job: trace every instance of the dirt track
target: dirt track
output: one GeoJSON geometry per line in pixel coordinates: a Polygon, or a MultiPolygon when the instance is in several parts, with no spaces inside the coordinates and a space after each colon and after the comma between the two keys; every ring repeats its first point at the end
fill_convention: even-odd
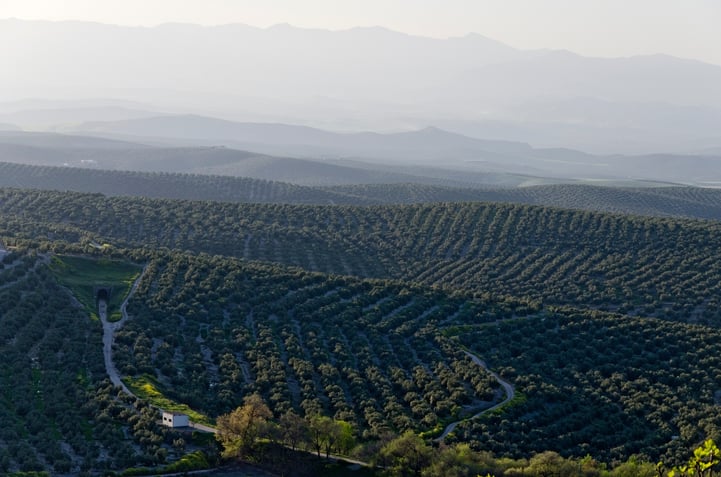
{"type": "Polygon", "coordinates": [[[495,410],[503,406],[512,400],[515,396],[515,391],[513,385],[501,378],[497,373],[490,371],[485,363],[479,358],[473,354],[467,351],[463,352],[470,357],[474,364],[480,366],[488,372],[503,388],[506,394],[506,398],[501,402],[474,415],[469,418],[451,423],[446,427],[441,435],[433,441],[439,442],[444,440],[447,435],[454,431],[457,425],[465,420],[474,419],[487,413],[495,410]]]}
{"type": "Polygon", "coordinates": [[[143,270],[133,284],[130,291],[122,303],[120,308],[121,314],[121,320],[114,322],[109,322],[107,314],[107,302],[103,300],[99,300],[98,313],[103,326],[103,338],[104,358],[106,371],[112,383],[116,386],[120,386],[127,395],[135,396],[125,385],[120,378],[119,374],[114,364],[112,356],[112,349],[115,332],[124,325],[128,319],[128,315],[126,309],[127,303],[134,293],[140,281],[145,274],[146,268],[143,268],[143,270]]]}

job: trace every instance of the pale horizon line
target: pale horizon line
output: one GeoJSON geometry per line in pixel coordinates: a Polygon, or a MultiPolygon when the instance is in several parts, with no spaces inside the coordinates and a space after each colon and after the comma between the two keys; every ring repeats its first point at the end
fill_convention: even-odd
{"type": "Polygon", "coordinates": [[[721,63],[716,63],[712,61],[695,57],[681,56],[659,51],[652,53],[642,53],[623,55],[604,55],[596,54],[592,55],[580,53],[570,48],[555,48],[551,47],[523,48],[517,47],[505,42],[475,31],[470,31],[461,35],[438,36],[423,34],[410,33],[382,25],[359,25],[343,28],[314,27],[302,26],[288,22],[273,23],[267,26],[262,26],[241,22],[234,22],[211,24],[177,21],[172,21],[150,24],[134,24],[115,23],[93,20],[63,19],[48,19],[9,17],[2,17],[0,21],[13,21],[47,23],[75,23],[101,25],[122,28],[154,29],[172,25],[197,27],[202,28],[245,27],[263,31],[267,31],[281,27],[288,27],[299,30],[335,33],[340,33],[358,30],[381,30],[391,33],[410,37],[443,41],[465,39],[471,37],[480,37],[486,40],[515,50],[529,52],[567,52],[581,57],[593,59],[624,59],[663,56],[721,67],[721,63]]]}

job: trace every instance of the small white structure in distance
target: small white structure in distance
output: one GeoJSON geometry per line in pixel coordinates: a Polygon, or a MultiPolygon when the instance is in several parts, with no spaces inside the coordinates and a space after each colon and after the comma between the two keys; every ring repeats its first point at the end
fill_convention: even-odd
{"type": "Polygon", "coordinates": [[[189,420],[189,416],[185,414],[163,411],[162,414],[162,424],[168,427],[175,428],[185,427],[189,427],[190,423],[189,420]]]}

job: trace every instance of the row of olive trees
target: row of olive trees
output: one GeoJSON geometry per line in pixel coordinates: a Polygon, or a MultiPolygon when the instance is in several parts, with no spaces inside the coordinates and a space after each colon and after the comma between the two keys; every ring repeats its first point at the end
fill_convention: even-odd
{"type": "Polygon", "coordinates": [[[373,207],[319,207],[156,200],[71,193],[0,190],[0,234],[12,239],[50,236],[55,241],[80,242],[101,236],[116,246],[155,246],[278,262],[326,272],[380,278],[395,278],[501,296],[510,295],[558,305],[566,304],[625,309],[629,313],[655,314],[676,319],[700,318],[711,323],[719,321],[719,289],[721,229],[717,222],[633,217],[515,205],[487,204],[444,204],[373,207]]]}

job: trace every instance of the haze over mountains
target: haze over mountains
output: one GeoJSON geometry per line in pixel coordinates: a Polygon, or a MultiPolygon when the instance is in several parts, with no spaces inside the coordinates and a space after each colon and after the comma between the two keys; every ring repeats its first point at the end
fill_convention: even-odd
{"type": "Polygon", "coordinates": [[[587,52],[681,52],[719,65],[658,54],[594,59],[563,50],[520,50],[478,34],[441,39],[409,35],[378,27],[331,31],[289,26],[163,24],[156,27],[0,19],[0,263],[0,475],[176,475],[201,470],[236,475],[250,459],[254,474],[310,476],[493,475],[685,475],[717,462],[721,420],[721,63],[714,26],[721,20],[707,3],[668,9],[655,2],[457,1],[362,1],[362,13],[347,2],[117,2],[9,0],[0,10],[32,18],[90,18],[151,24],[150,17],[253,21],[251,9],[308,24],[354,25],[375,5],[381,19],[423,17],[434,28],[450,13],[456,33],[470,26],[558,35],[558,42],[528,41],[526,45],[569,43],[587,52]],[[194,432],[162,425],[160,410],[186,415],[194,432]],[[692,18],[698,27],[685,43],[692,18]]]}
{"type": "Polygon", "coordinates": [[[662,154],[631,156],[601,156],[568,149],[545,149],[518,142],[481,140],[434,128],[400,133],[336,133],[303,126],[263,123],[241,123],[196,116],[163,116],[136,120],[85,123],[79,126],[76,134],[12,131],[0,132],[0,159],[4,161],[40,165],[91,167],[106,169],[231,175],[317,186],[364,184],[413,183],[462,187],[513,186],[573,182],[640,186],[648,182],[708,186],[721,185],[721,156],[713,154],[691,155],[662,154]]]}
{"type": "Polygon", "coordinates": [[[660,55],[608,59],[586,58],[567,51],[518,50],[477,34],[442,40],[412,36],[379,28],[358,28],[342,31],[312,30],[283,25],[262,29],[238,24],[210,27],[185,24],[167,24],[152,28],[125,27],[90,23],[10,20],[0,20],[0,43],[14,46],[0,51],[3,64],[12,65],[13,74],[0,77],[0,122],[32,129],[62,129],[93,121],[123,121],[169,114],[195,114],[245,122],[302,124],[332,130],[393,132],[418,130],[431,126],[481,139],[525,142],[537,147],[563,147],[604,154],[696,153],[721,146],[721,66],[660,55]],[[12,103],[23,98],[51,98],[62,102],[12,103]]]}

